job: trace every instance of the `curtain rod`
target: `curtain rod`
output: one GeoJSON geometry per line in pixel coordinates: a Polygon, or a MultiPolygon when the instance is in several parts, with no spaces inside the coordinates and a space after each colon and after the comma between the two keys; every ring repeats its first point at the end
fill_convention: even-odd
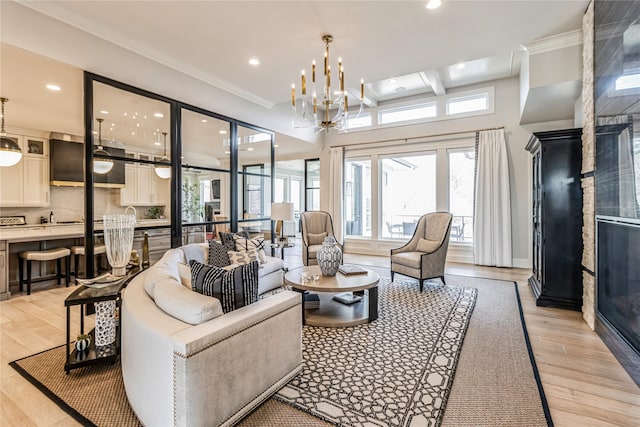
{"type": "Polygon", "coordinates": [[[505,129],[505,126],[500,126],[498,127],[486,128],[467,131],[462,131],[452,132],[437,134],[406,138],[398,138],[382,140],[349,144],[332,145],[331,148],[338,147],[343,147],[347,148],[362,145],[367,145],[383,143],[388,142],[396,142],[403,141],[408,144],[410,140],[429,138],[454,135],[473,133],[492,130],[505,129]]]}

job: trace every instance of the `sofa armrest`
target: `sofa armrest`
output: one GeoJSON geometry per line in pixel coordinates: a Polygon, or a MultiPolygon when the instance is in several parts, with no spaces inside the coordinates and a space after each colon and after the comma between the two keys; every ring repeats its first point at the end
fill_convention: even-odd
{"type": "Polygon", "coordinates": [[[186,329],[175,334],[171,337],[174,341],[174,353],[186,356],[200,351],[244,330],[268,319],[295,306],[301,311],[302,298],[300,293],[291,291],[284,291],[223,315],[211,321],[186,329]]]}
{"type": "Polygon", "coordinates": [[[232,425],[281,387],[302,368],[302,332],[301,295],[291,291],[285,291],[224,315],[205,323],[174,334],[173,375],[173,388],[174,426],[213,425],[232,425]]]}

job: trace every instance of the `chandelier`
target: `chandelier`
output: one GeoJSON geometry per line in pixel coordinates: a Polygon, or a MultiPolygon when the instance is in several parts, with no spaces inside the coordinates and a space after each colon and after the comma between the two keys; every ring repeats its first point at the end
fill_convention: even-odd
{"type": "Polygon", "coordinates": [[[325,44],[323,73],[324,79],[320,88],[322,92],[318,95],[318,88],[316,82],[316,61],[312,61],[311,74],[311,91],[307,90],[305,70],[301,71],[301,89],[300,98],[296,98],[296,89],[293,83],[291,88],[292,118],[293,127],[313,127],[319,132],[333,128],[342,131],[348,131],[349,125],[349,119],[357,118],[363,112],[364,90],[364,80],[361,79],[360,84],[359,111],[354,115],[350,114],[348,94],[345,90],[344,77],[344,70],[342,59],[338,58],[338,83],[339,89],[332,93],[331,84],[331,69],[329,55],[329,44],[334,40],[330,34],[322,34],[322,40],[325,44]]]}

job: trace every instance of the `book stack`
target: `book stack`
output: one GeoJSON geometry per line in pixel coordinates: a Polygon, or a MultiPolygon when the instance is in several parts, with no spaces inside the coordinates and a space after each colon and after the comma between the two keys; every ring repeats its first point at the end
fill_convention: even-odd
{"type": "Polygon", "coordinates": [[[362,296],[360,296],[350,292],[346,292],[344,293],[338,294],[333,297],[333,301],[334,300],[346,305],[350,305],[358,302],[362,300],[362,296]]]}
{"type": "Polygon", "coordinates": [[[368,273],[368,271],[358,266],[350,264],[345,264],[338,267],[338,271],[343,274],[347,276],[353,275],[366,274],[368,273]]]}
{"type": "Polygon", "coordinates": [[[304,310],[305,309],[319,309],[320,303],[320,301],[319,296],[315,293],[305,293],[303,297],[304,310]]]}

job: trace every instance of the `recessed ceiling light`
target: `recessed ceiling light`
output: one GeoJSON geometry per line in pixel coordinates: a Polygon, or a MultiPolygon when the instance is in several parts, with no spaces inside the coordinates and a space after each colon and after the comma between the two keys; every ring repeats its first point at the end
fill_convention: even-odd
{"type": "Polygon", "coordinates": [[[253,66],[258,66],[260,63],[259,59],[255,57],[253,57],[249,59],[249,64],[253,66]]]}
{"type": "Polygon", "coordinates": [[[225,154],[230,154],[230,151],[225,151],[225,154]]]}
{"type": "Polygon", "coordinates": [[[278,144],[274,144],[275,149],[276,148],[279,148],[279,145],[278,144]]]}
{"type": "Polygon", "coordinates": [[[247,151],[253,151],[255,150],[251,147],[247,148],[247,151]]]}
{"type": "Polygon", "coordinates": [[[105,110],[101,110],[100,113],[103,114],[109,114],[109,111],[105,110]]]}
{"type": "Polygon", "coordinates": [[[162,142],[157,141],[156,142],[155,140],[154,145],[159,146],[163,145],[160,143],[162,142]]]}
{"type": "Polygon", "coordinates": [[[435,9],[439,8],[442,4],[442,1],[440,0],[429,0],[426,5],[425,7],[428,9],[435,9]]]}
{"type": "Polygon", "coordinates": [[[164,116],[164,114],[159,112],[155,112],[157,113],[154,113],[154,117],[159,118],[163,118],[164,116]]]}
{"type": "Polygon", "coordinates": [[[466,64],[461,62],[461,63],[456,64],[456,69],[462,69],[466,67],[466,64]]]}
{"type": "Polygon", "coordinates": [[[393,84],[397,83],[397,79],[393,78],[389,79],[388,82],[389,84],[393,84]]]}
{"type": "Polygon", "coordinates": [[[209,121],[206,119],[202,119],[201,121],[202,123],[206,123],[209,121]]]}
{"type": "Polygon", "coordinates": [[[219,134],[224,134],[222,135],[227,134],[227,131],[225,130],[219,130],[219,134]]]}
{"type": "Polygon", "coordinates": [[[46,88],[52,91],[61,91],[61,87],[55,84],[48,84],[47,83],[46,88]]]}

